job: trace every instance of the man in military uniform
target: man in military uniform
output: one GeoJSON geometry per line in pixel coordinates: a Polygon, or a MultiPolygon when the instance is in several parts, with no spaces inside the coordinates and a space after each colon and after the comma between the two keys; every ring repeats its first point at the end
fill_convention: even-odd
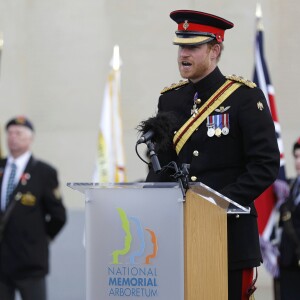
{"type": "Polygon", "coordinates": [[[292,179],[290,183],[290,193],[285,202],[281,205],[280,210],[281,214],[280,223],[282,227],[282,233],[280,245],[280,275],[279,279],[280,285],[280,300],[295,300],[299,299],[300,291],[300,213],[300,137],[294,144],[292,149],[296,173],[296,178],[292,179]]]}
{"type": "Polygon", "coordinates": [[[15,300],[15,290],[18,290],[23,300],[46,300],[46,286],[45,277],[48,272],[48,246],[64,225],[66,220],[66,212],[59,191],[57,173],[53,167],[33,157],[30,149],[33,139],[34,130],[31,122],[26,117],[18,117],[9,121],[6,126],[9,154],[7,159],[0,159],[0,183],[1,199],[0,228],[0,300],[15,300]]]}
{"type": "MultiPolygon", "coordinates": [[[[260,265],[262,259],[260,251],[257,223],[257,213],[254,206],[254,200],[267,188],[273,183],[277,176],[279,168],[279,152],[275,135],[274,126],[266,100],[262,91],[251,82],[237,76],[224,76],[217,66],[223,47],[224,31],[233,27],[233,23],[217,16],[202,12],[186,10],[172,11],[170,17],[179,25],[173,44],[179,45],[178,54],[178,65],[180,74],[186,80],[163,90],[158,103],[158,112],[172,112],[177,115],[179,122],[178,129],[173,138],[174,149],[167,151],[159,151],[158,156],[162,165],[167,164],[170,160],[176,161],[179,166],[183,163],[190,164],[190,181],[201,182],[205,184],[243,206],[250,207],[251,211],[249,215],[228,215],[228,254],[229,300],[249,299],[251,292],[248,291],[252,282],[254,268],[260,265]]],[[[165,173],[156,174],[151,168],[146,181],[170,181],[170,177],[165,173]]]]}

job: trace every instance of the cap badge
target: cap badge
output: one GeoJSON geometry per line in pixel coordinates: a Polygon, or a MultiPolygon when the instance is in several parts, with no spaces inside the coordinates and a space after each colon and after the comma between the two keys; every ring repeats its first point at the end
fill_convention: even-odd
{"type": "Polygon", "coordinates": [[[188,20],[185,20],[183,26],[184,30],[187,30],[189,26],[188,20]]]}
{"type": "Polygon", "coordinates": [[[25,117],[21,116],[20,116],[16,118],[16,123],[21,125],[25,124],[26,120],[25,117]]]}
{"type": "Polygon", "coordinates": [[[264,108],[263,104],[260,102],[260,101],[258,102],[257,103],[257,107],[261,112],[264,108]]]}

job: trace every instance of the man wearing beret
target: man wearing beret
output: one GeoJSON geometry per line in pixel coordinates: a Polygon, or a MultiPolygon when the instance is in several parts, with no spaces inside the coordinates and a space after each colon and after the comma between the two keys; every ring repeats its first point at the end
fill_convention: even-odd
{"type": "Polygon", "coordinates": [[[34,131],[32,123],[26,118],[22,116],[11,120],[6,124],[7,142],[9,153],[7,159],[0,159],[0,185],[1,193],[0,234],[0,300],[14,300],[16,290],[20,293],[22,300],[46,300],[46,282],[45,277],[49,270],[49,243],[59,233],[66,221],[66,213],[59,190],[59,186],[56,169],[47,164],[34,158],[30,150],[33,139],[34,131]]]}
{"type": "MultiPolygon", "coordinates": [[[[215,15],[197,11],[185,10],[172,11],[170,17],[176,22],[178,26],[173,43],[178,46],[178,66],[180,74],[185,80],[164,89],[161,93],[158,103],[158,112],[171,112],[176,114],[179,123],[173,138],[173,148],[166,151],[158,151],[158,156],[162,165],[166,165],[169,161],[176,161],[179,167],[184,163],[190,164],[189,180],[195,182],[201,182],[205,184],[243,206],[250,207],[250,214],[244,214],[228,215],[227,221],[228,235],[228,300],[249,299],[254,289],[251,287],[255,269],[262,261],[257,224],[257,214],[254,204],[254,200],[273,183],[277,176],[279,168],[279,152],[276,139],[273,121],[263,92],[251,82],[239,76],[224,76],[218,67],[218,62],[222,53],[225,30],[232,28],[233,23],[215,15]]],[[[151,167],[146,181],[171,181],[167,173],[156,174],[151,167]]]]}

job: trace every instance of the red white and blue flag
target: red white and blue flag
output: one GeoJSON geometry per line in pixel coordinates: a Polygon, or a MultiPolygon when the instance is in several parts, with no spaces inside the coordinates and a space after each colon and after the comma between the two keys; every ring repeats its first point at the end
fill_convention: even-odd
{"type": "Polygon", "coordinates": [[[262,15],[260,6],[257,6],[256,16],[257,18],[257,28],[255,46],[255,67],[253,80],[262,91],[263,91],[268,103],[274,123],[280,155],[280,169],[278,177],[274,184],[270,187],[261,195],[256,199],[255,204],[258,214],[258,223],[261,248],[265,267],[274,277],[278,277],[279,273],[277,262],[279,253],[277,248],[278,244],[278,240],[276,226],[278,222],[279,213],[278,209],[280,205],[285,199],[288,192],[288,188],[286,183],[284,155],[283,150],[283,145],[281,137],[281,130],[278,117],[274,94],[274,89],[271,83],[264,54],[263,42],[264,34],[262,22],[262,15]]]}

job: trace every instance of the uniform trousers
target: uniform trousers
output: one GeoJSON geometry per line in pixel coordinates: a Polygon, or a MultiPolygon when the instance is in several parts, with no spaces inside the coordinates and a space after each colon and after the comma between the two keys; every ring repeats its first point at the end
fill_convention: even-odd
{"type": "Polygon", "coordinates": [[[279,277],[280,283],[280,299],[283,300],[299,300],[300,298],[300,268],[295,267],[293,268],[281,268],[280,271],[280,279],[279,277]]]}
{"type": "Polygon", "coordinates": [[[15,300],[16,291],[19,291],[22,300],[46,300],[46,282],[45,277],[40,277],[36,278],[31,278],[15,280],[15,279],[0,278],[0,300],[15,300]]]}
{"type": "Polygon", "coordinates": [[[233,270],[228,271],[228,300],[247,300],[249,299],[249,295],[248,293],[249,289],[253,286],[253,269],[245,269],[243,270],[233,270]]]}

